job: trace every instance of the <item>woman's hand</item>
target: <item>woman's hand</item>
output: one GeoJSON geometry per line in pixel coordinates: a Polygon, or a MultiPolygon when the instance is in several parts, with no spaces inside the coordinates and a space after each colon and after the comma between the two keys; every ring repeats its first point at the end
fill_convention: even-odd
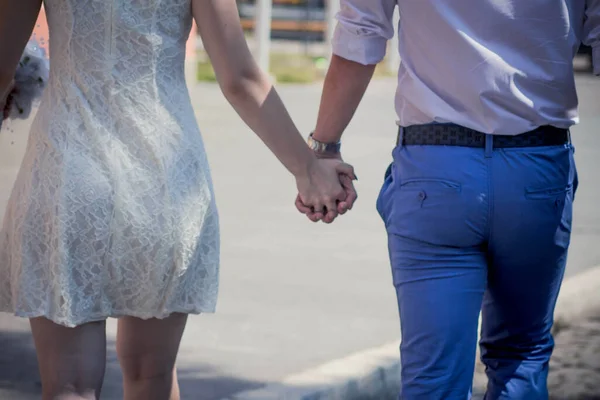
{"type": "MultiPolygon", "coordinates": [[[[323,159],[315,158],[308,168],[308,172],[302,176],[296,176],[297,185],[299,193],[296,202],[296,206],[310,216],[308,217],[315,222],[321,220],[326,223],[332,223],[340,212],[339,207],[340,203],[346,202],[348,197],[352,197],[352,193],[348,193],[347,182],[352,187],[352,180],[356,179],[353,167],[338,159],[323,159]]],[[[355,198],[355,192],[351,189],[354,194],[354,199],[348,199],[353,202],[355,198]]]]}
{"type": "Polygon", "coordinates": [[[14,79],[9,86],[4,96],[0,97],[0,109],[2,113],[2,121],[8,118],[12,104],[13,94],[15,90],[14,83],[14,79]]]}

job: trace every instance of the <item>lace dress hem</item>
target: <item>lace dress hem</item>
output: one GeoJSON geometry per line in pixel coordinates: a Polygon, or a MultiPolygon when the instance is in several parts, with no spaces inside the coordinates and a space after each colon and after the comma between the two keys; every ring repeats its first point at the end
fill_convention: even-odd
{"type": "Polygon", "coordinates": [[[194,315],[216,313],[216,305],[207,305],[185,308],[180,308],[176,307],[167,309],[160,311],[154,311],[142,312],[138,310],[112,310],[107,313],[95,313],[87,315],[78,315],[76,319],[67,319],[59,317],[50,312],[41,310],[29,311],[25,311],[15,310],[9,307],[0,309],[0,312],[8,313],[21,318],[32,318],[43,317],[59,325],[72,328],[93,322],[103,321],[109,318],[134,317],[144,320],[155,319],[164,319],[175,313],[194,315]]]}

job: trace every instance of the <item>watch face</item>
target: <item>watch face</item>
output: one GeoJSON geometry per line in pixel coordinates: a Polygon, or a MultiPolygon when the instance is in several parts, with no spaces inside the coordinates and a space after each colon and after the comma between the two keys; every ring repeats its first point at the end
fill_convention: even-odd
{"type": "Polygon", "coordinates": [[[340,149],[340,143],[324,143],[320,142],[313,138],[311,133],[307,141],[309,146],[313,151],[321,153],[328,153],[335,154],[339,153],[340,149]]]}
{"type": "Polygon", "coordinates": [[[309,141],[310,146],[314,149],[319,149],[322,145],[322,144],[311,137],[309,141]]]}

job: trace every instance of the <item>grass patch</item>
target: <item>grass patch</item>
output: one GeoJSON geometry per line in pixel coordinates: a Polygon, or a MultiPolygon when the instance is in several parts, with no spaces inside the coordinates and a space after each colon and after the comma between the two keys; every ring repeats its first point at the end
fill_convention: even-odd
{"type": "Polygon", "coordinates": [[[308,56],[301,54],[272,54],[270,59],[271,65],[271,73],[276,77],[277,82],[290,83],[310,83],[315,81],[322,77],[324,71],[318,68],[318,58],[308,56]]]}
{"type": "MultiPolygon", "coordinates": [[[[270,59],[270,72],[276,79],[277,83],[283,83],[306,84],[321,80],[324,76],[326,68],[326,64],[321,61],[320,57],[314,57],[302,54],[276,53],[272,53],[270,59]]],[[[206,55],[203,53],[198,55],[199,60],[197,64],[197,80],[205,82],[215,82],[216,78],[211,64],[206,55]]],[[[395,75],[397,71],[389,71],[385,63],[385,61],[376,66],[374,77],[390,77],[395,75]]]]}
{"type": "MultiPolygon", "coordinates": [[[[323,69],[318,67],[318,58],[308,56],[301,54],[281,54],[273,53],[270,58],[270,72],[277,80],[277,82],[286,83],[312,83],[322,78],[323,74],[323,69]]],[[[205,81],[212,82],[216,81],[214,71],[210,62],[204,54],[199,54],[199,60],[197,64],[197,77],[198,81],[205,81]]]]}
{"type": "Polygon", "coordinates": [[[397,71],[390,71],[387,66],[385,59],[384,61],[377,65],[374,73],[374,77],[377,78],[381,78],[397,76],[397,71]]]}
{"type": "Polygon", "coordinates": [[[197,80],[203,82],[216,82],[216,77],[214,71],[210,62],[204,61],[199,61],[197,64],[197,80]]]}

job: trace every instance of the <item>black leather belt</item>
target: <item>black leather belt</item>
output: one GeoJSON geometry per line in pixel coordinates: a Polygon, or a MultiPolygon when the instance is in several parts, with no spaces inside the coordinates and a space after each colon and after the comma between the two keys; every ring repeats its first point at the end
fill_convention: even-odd
{"type": "MultiPolygon", "coordinates": [[[[402,145],[432,145],[455,146],[485,148],[486,134],[472,129],[457,125],[451,124],[429,124],[427,125],[416,125],[405,127],[401,127],[398,136],[397,145],[402,138],[402,145]]],[[[554,146],[570,143],[570,135],[569,130],[555,127],[547,125],[518,135],[493,135],[493,148],[508,148],[554,146]]]]}

